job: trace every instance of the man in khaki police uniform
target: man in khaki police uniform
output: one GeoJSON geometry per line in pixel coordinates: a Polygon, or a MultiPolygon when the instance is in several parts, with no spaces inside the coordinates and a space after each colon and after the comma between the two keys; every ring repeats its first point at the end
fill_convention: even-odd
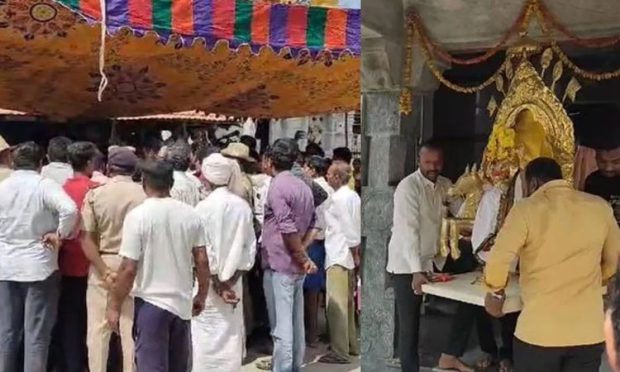
{"type": "MultiPolygon", "coordinates": [[[[88,324],[87,339],[89,362],[89,371],[94,372],[105,372],[109,353],[109,343],[112,332],[107,325],[106,314],[108,291],[115,278],[121,259],[118,254],[120,248],[123,222],[127,213],[143,202],[146,196],[141,185],[133,182],[132,177],[136,169],[138,159],[133,149],[125,147],[110,147],[108,157],[108,172],[111,180],[106,184],[90,191],[86,196],[82,212],[82,246],[86,256],[91,263],[87,292],[88,314],[88,324]]],[[[123,372],[135,372],[134,359],[134,347],[132,333],[134,307],[132,298],[127,298],[122,305],[120,323],[120,335],[123,352],[123,372]]]]}

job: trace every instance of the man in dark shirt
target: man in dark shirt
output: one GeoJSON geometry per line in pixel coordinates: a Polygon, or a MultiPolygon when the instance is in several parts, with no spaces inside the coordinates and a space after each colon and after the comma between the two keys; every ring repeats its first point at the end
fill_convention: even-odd
{"type": "Polygon", "coordinates": [[[597,149],[596,158],[598,170],[590,175],[586,180],[585,187],[585,192],[599,196],[608,201],[614,210],[614,215],[620,226],[620,145],[613,148],[609,148],[597,149]]]}

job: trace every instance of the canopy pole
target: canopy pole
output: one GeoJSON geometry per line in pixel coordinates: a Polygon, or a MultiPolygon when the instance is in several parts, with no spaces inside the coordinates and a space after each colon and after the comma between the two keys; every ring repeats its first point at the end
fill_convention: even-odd
{"type": "Polygon", "coordinates": [[[108,80],[104,70],[105,66],[105,48],[107,29],[107,17],[106,0],[100,0],[100,5],[102,17],[101,30],[100,40],[99,61],[99,70],[101,78],[99,87],[98,89],[97,98],[99,102],[102,102],[102,97],[105,90],[108,84],[108,80]]]}

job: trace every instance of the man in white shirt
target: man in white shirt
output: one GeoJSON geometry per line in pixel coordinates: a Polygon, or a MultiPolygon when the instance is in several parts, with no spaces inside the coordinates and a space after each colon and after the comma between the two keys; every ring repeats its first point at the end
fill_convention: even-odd
{"type": "MultiPolygon", "coordinates": [[[[490,249],[494,243],[494,238],[500,227],[497,223],[501,223],[505,216],[513,205],[524,198],[524,190],[520,171],[511,177],[507,174],[503,175],[498,171],[492,175],[493,179],[498,185],[490,187],[484,191],[475,218],[471,238],[472,248],[480,261],[485,262],[491,251],[482,249],[483,244],[490,249]],[[506,191],[501,187],[500,182],[507,182],[506,191]],[[509,203],[502,206],[502,202],[509,203]]],[[[460,303],[457,311],[462,313],[457,316],[453,329],[467,327],[467,322],[477,322],[477,332],[481,350],[485,354],[477,363],[477,367],[486,368],[492,364],[499,362],[500,371],[508,371],[512,369],[513,351],[513,339],[519,312],[506,314],[499,319],[501,334],[502,344],[498,345],[495,336],[492,318],[481,307],[460,303]]],[[[512,264],[510,271],[516,273],[517,259],[512,264]]]]}
{"type": "Polygon", "coordinates": [[[73,170],[71,166],[68,162],[68,146],[73,142],[68,138],[60,136],[51,139],[49,142],[47,152],[47,158],[49,163],[41,169],[41,176],[52,180],[62,186],[68,179],[73,177],[73,170]]]}
{"type": "Polygon", "coordinates": [[[191,207],[170,197],[170,192],[173,182],[172,167],[164,161],[149,161],[142,166],[143,185],[148,198],[145,202],[131,211],[125,219],[119,256],[123,257],[108,304],[107,317],[108,323],[113,330],[118,330],[121,305],[130,292],[135,300],[134,335],[136,350],[136,364],[138,372],[166,371],[171,372],[187,372],[189,367],[190,321],[192,315],[198,315],[204,308],[208,288],[209,268],[202,224],[199,217],[191,207]],[[197,293],[192,300],[193,286],[193,267],[198,285],[197,293]]]}
{"type": "Polygon", "coordinates": [[[197,206],[196,210],[203,222],[212,280],[204,311],[192,320],[193,364],[193,372],[240,371],[242,362],[244,341],[244,319],[242,306],[237,306],[238,302],[242,301],[243,291],[242,275],[251,269],[254,264],[256,253],[256,236],[254,231],[252,210],[246,201],[229,190],[228,186],[234,167],[234,160],[226,158],[219,154],[213,154],[204,160],[202,167],[203,174],[209,185],[211,192],[208,197],[197,206]]]}
{"type": "Polygon", "coordinates": [[[70,237],[77,221],[77,207],[60,185],[39,175],[43,158],[41,148],[33,142],[27,142],[17,147],[13,154],[14,172],[0,184],[0,301],[3,305],[0,314],[0,371],[17,371],[19,367],[18,357],[22,341],[24,346],[24,370],[30,372],[46,372],[49,345],[52,331],[56,318],[59,293],[58,251],[61,240],[70,237]]]}
{"type": "Polygon", "coordinates": [[[351,175],[351,168],[347,163],[336,161],[330,167],[327,174],[327,179],[334,192],[325,214],[326,227],[325,234],[325,243],[326,255],[325,266],[327,270],[327,317],[329,328],[331,352],[320,359],[321,362],[335,364],[349,363],[351,356],[359,355],[359,344],[355,316],[354,292],[356,283],[355,268],[359,266],[360,258],[361,230],[361,200],[358,194],[348,186],[351,175]]]}
{"type": "Polygon", "coordinates": [[[436,268],[441,270],[445,263],[445,258],[437,257],[438,253],[443,204],[448,201],[447,193],[452,181],[439,175],[443,168],[443,150],[435,143],[426,143],[419,150],[419,169],[402,180],[397,186],[394,196],[394,210],[392,234],[388,248],[387,271],[392,274],[395,293],[399,327],[397,339],[402,372],[419,372],[418,346],[420,313],[423,297],[421,286],[429,280],[427,274],[436,268]]]}
{"type": "Polygon", "coordinates": [[[191,147],[185,143],[179,141],[168,147],[166,154],[166,159],[173,167],[173,173],[174,183],[170,193],[172,198],[180,201],[194,207],[202,200],[205,192],[201,189],[202,185],[196,177],[187,172],[191,162],[191,147]]]}

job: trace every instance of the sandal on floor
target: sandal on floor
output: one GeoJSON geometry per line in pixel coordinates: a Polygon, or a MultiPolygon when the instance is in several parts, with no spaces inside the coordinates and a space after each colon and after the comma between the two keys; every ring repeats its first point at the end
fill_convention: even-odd
{"type": "Polygon", "coordinates": [[[272,371],[272,360],[270,359],[264,359],[266,360],[257,361],[255,365],[257,369],[265,371],[272,371]]]}
{"type": "Polygon", "coordinates": [[[336,354],[330,352],[319,359],[319,363],[330,364],[349,364],[352,362],[351,361],[336,354]]]}

